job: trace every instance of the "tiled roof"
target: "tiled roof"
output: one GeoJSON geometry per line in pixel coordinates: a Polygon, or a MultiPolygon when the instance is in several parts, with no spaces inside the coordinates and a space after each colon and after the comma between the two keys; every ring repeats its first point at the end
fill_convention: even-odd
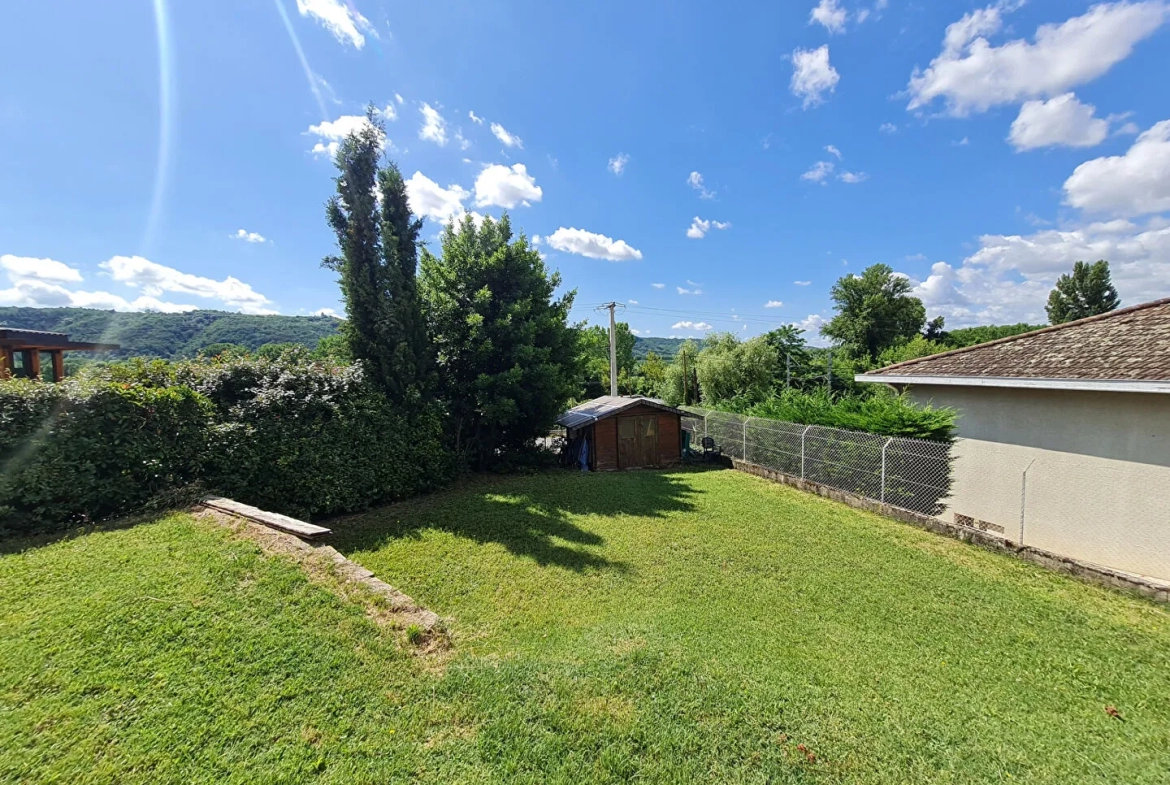
{"type": "Polygon", "coordinates": [[[911,377],[982,377],[1068,380],[1170,382],[1170,298],[1167,298],[1056,326],[948,352],[895,364],[863,375],[875,381],[884,376],[911,377]]]}

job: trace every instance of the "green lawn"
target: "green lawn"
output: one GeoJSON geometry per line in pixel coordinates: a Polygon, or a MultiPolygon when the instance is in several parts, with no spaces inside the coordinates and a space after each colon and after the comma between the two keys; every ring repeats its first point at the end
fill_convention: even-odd
{"type": "Polygon", "coordinates": [[[308,582],[298,568],[187,515],[45,543],[10,543],[0,557],[0,781],[121,782],[862,782],[1038,782],[1165,783],[1170,769],[1170,614],[1163,608],[732,471],[502,477],[335,523],[335,546],[449,620],[454,649],[444,658],[415,656],[353,605],[308,582]]]}

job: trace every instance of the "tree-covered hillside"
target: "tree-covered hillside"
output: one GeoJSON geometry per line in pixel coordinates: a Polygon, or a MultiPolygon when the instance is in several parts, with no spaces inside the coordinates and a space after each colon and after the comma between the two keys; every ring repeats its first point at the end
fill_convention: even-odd
{"type": "Polygon", "coordinates": [[[110,342],[122,345],[117,357],[158,357],[171,359],[194,356],[199,350],[212,344],[231,343],[254,349],[268,343],[297,343],[313,348],[322,337],[336,334],[339,320],[324,316],[264,316],[204,310],[173,314],[161,313],[127,313],[77,308],[46,308],[0,307],[0,326],[67,333],[73,340],[110,342]]]}
{"type": "Polygon", "coordinates": [[[671,359],[677,354],[679,346],[683,344],[686,339],[676,338],[648,337],[636,337],[633,353],[636,360],[644,360],[651,350],[662,359],[671,359]]]}

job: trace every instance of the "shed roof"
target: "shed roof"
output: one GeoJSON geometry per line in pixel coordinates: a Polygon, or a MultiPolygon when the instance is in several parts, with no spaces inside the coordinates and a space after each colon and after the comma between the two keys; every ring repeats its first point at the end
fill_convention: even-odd
{"type": "Polygon", "coordinates": [[[696,416],[688,412],[672,407],[660,400],[642,396],[603,396],[574,407],[563,414],[556,420],[557,424],[567,428],[575,428],[587,425],[639,405],[643,405],[685,416],[696,416]]]}
{"type": "Polygon", "coordinates": [[[66,333],[18,329],[0,327],[0,343],[18,350],[22,348],[27,349],[101,351],[110,351],[117,350],[121,347],[116,344],[71,341],[66,333]]]}
{"type": "Polygon", "coordinates": [[[1170,297],[1087,318],[965,348],[895,364],[855,377],[860,382],[906,383],[1092,390],[1170,392],[1170,297]]]}

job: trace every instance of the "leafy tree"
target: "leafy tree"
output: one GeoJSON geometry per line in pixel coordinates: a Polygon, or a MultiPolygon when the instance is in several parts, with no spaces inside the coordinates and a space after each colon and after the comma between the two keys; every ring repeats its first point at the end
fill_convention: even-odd
{"type": "Polygon", "coordinates": [[[804,331],[794,325],[786,325],[766,333],[763,337],[776,354],[777,369],[773,386],[777,389],[784,387],[789,381],[795,386],[801,386],[803,381],[808,374],[811,359],[807,342],[803,336],[804,331]]]}
{"type": "Polygon", "coordinates": [[[876,367],[883,367],[897,363],[928,356],[950,350],[948,346],[928,339],[923,335],[917,335],[909,341],[886,349],[876,358],[876,367]]]}
{"type": "Polygon", "coordinates": [[[259,346],[255,353],[257,357],[269,360],[276,360],[287,354],[308,354],[304,347],[295,343],[283,342],[281,343],[269,343],[259,346]]]}
{"type": "Polygon", "coordinates": [[[922,337],[929,341],[937,343],[946,343],[948,338],[948,334],[945,329],[945,318],[940,315],[930,321],[926,326],[922,333],[922,337]]]}
{"type": "Polygon", "coordinates": [[[345,336],[340,333],[323,337],[318,342],[312,353],[313,359],[331,359],[348,363],[353,359],[345,336]]]}
{"type": "Polygon", "coordinates": [[[249,349],[245,346],[228,343],[216,343],[206,346],[199,350],[197,356],[203,358],[234,359],[239,359],[248,357],[250,353],[249,349]]]}
{"type": "Polygon", "coordinates": [[[742,342],[733,333],[720,333],[708,336],[697,359],[697,374],[703,401],[709,403],[739,398],[761,400],[770,394],[776,376],[778,365],[777,353],[765,336],[758,336],[742,342]]]}
{"type": "Polygon", "coordinates": [[[341,255],[327,257],[322,264],[338,273],[348,318],[342,327],[353,356],[366,364],[373,378],[394,402],[418,401],[433,383],[430,358],[416,281],[418,236],[423,222],[411,213],[404,180],[393,162],[379,169],[385,134],[376,111],[371,107],[367,113],[368,122],[350,134],[341,144],[334,161],[340,174],[335,178],[337,193],[326,206],[328,220],[336,235],[341,255]]]}
{"type": "Polygon", "coordinates": [[[643,361],[637,365],[634,377],[634,392],[652,397],[659,397],[663,394],[662,389],[665,383],[669,367],[658,354],[650,350],[643,361]]]}
{"type": "Polygon", "coordinates": [[[1060,277],[1049,296],[1046,308],[1050,322],[1054,325],[1109,312],[1117,308],[1121,302],[1116,289],[1112,284],[1108,260],[1099,260],[1091,264],[1077,260],[1071,275],[1065,274],[1060,277]]]}
{"type": "Polygon", "coordinates": [[[696,368],[697,357],[699,352],[697,342],[687,338],[678,348],[673,361],[667,369],[659,395],[668,403],[674,406],[696,404],[699,400],[699,386],[696,368]]]}
{"type": "Polygon", "coordinates": [[[512,451],[526,449],[547,432],[578,388],[581,372],[577,340],[578,333],[567,321],[575,292],[554,296],[562,280],[557,273],[549,273],[540,257],[523,236],[514,241],[507,215],[497,222],[486,218],[478,229],[469,215],[459,225],[449,225],[441,235],[442,257],[422,251],[420,284],[431,339],[437,350],[442,396],[448,409],[455,449],[470,455],[481,468],[512,451]]]}
{"type": "MultiPolygon", "coordinates": [[[[608,327],[596,326],[580,327],[579,345],[582,363],[585,370],[586,382],[585,387],[587,397],[594,397],[609,393],[609,340],[608,327]]],[[[620,391],[625,385],[621,384],[623,376],[629,386],[635,369],[634,348],[636,338],[631,332],[627,323],[618,322],[615,326],[615,338],[620,391]]]]}
{"type": "Polygon", "coordinates": [[[1014,325],[988,326],[981,326],[952,330],[946,334],[945,343],[947,349],[961,348],[1042,329],[1045,325],[1036,325],[1024,323],[1019,323],[1014,325]]]}
{"type": "Polygon", "coordinates": [[[874,358],[887,348],[912,339],[922,329],[925,322],[925,309],[920,299],[910,296],[912,286],[906,278],[896,275],[890,267],[884,264],[876,264],[867,268],[860,276],[850,275],[838,280],[831,291],[837,314],[821,331],[853,355],[874,358]]]}

